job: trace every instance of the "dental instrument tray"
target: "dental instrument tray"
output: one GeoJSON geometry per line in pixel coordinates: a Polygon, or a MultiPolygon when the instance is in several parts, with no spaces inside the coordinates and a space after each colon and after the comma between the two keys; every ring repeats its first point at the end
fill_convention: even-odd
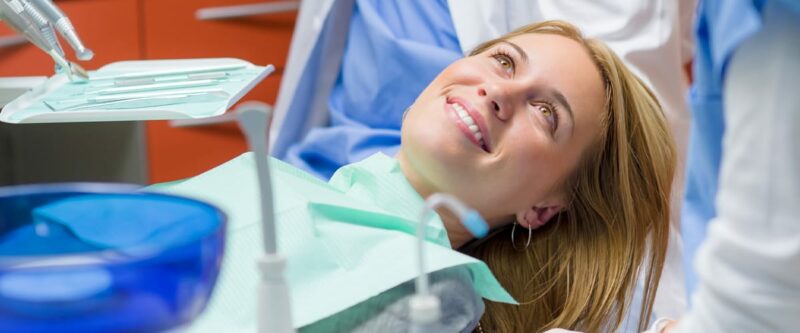
{"type": "Polygon", "coordinates": [[[64,72],[52,76],[41,85],[25,93],[6,105],[0,113],[0,121],[8,123],[43,123],[152,120],[175,119],[197,119],[221,115],[274,70],[274,65],[258,66],[243,60],[231,58],[209,58],[199,59],[123,61],[110,64],[89,73],[89,81],[72,83],[64,72]]]}

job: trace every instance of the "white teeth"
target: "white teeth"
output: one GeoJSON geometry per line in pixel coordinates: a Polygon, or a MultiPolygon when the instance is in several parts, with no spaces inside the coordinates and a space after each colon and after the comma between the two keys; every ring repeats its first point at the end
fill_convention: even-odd
{"type": "Polygon", "coordinates": [[[451,104],[458,115],[467,125],[481,146],[485,146],[485,142],[482,140],[483,138],[481,133],[473,118],[466,111],[460,104],[453,103],[455,104],[451,104]]]}

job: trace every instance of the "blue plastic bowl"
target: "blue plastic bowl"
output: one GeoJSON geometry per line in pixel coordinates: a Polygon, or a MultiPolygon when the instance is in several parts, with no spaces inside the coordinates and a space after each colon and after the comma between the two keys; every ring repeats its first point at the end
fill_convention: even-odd
{"type": "Polygon", "coordinates": [[[100,184],[65,184],[61,185],[34,185],[0,188],[0,332],[160,332],[186,324],[202,312],[210,296],[219,271],[223,254],[226,218],[220,210],[206,203],[177,196],[142,192],[131,186],[100,184]]]}

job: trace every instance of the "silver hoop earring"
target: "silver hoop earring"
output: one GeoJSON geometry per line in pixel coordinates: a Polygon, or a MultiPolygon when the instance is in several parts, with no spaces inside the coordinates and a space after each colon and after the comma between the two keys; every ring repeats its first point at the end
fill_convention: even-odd
{"type": "MultiPolygon", "coordinates": [[[[516,247],[515,236],[515,230],[518,224],[515,220],[513,223],[511,235],[511,240],[512,246],[515,250],[520,251],[520,249],[516,247]]],[[[529,226],[528,229],[528,236],[525,247],[523,250],[528,248],[530,244],[532,236],[532,230],[529,226]]]]}

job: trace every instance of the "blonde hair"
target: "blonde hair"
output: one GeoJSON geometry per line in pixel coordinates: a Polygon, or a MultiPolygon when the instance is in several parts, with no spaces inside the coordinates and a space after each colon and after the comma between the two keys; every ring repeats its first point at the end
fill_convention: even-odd
{"type": "MultiPolygon", "coordinates": [[[[565,186],[569,196],[568,206],[549,223],[533,233],[530,246],[524,250],[516,251],[510,240],[511,227],[495,232],[486,239],[469,244],[462,250],[484,260],[507,290],[520,302],[519,306],[486,301],[486,311],[480,322],[485,332],[536,332],[558,327],[589,332],[612,331],[619,327],[628,308],[639,277],[643,272],[645,285],[638,329],[644,331],[650,316],[665,257],[668,240],[670,188],[675,166],[675,150],[662,109],[653,94],[622,62],[611,50],[600,41],[584,38],[575,26],[561,21],[547,21],[526,26],[478,46],[470,55],[481,53],[500,41],[528,33],[555,34],[577,41],[583,45],[601,73],[606,94],[604,119],[595,145],[589,149],[565,186]]],[[[527,242],[527,232],[516,232],[518,248],[527,242]]]]}

